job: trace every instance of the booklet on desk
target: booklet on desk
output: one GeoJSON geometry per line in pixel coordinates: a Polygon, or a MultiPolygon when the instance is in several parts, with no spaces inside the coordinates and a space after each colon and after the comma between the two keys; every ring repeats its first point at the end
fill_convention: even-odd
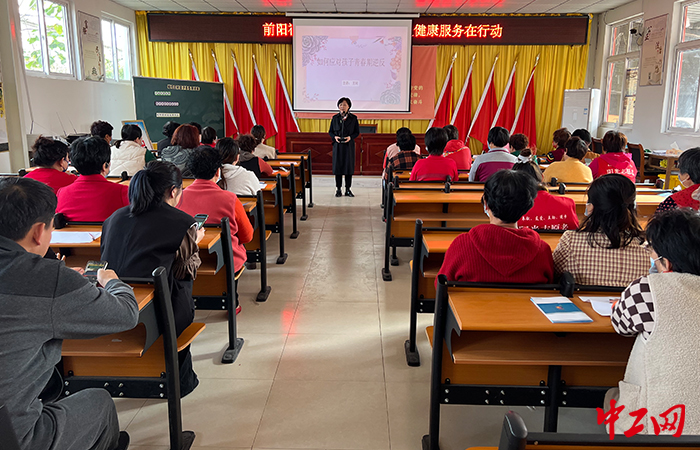
{"type": "Polygon", "coordinates": [[[544,315],[553,323],[585,323],[594,321],[590,317],[580,310],[575,304],[565,297],[559,296],[557,297],[532,297],[531,300],[544,315]]]}

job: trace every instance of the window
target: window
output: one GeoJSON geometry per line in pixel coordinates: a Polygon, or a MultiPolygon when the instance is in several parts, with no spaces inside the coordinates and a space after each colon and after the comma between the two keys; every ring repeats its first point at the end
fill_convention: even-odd
{"type": "Polygon", "coordinates": [[[131,80],[131,44],[130,27],[116,22],[110,19],[102,19],[102,36],[104,52],[105,66],[105,75],[107,79],[119,81],[127,81],[131,80]]]}
{"type": "Polygon", "coordinates": [[[694,2],[683,5],[683,22],[681,26],[679,43],[675,50],[675,70],[672,85],[672,99],[668,130],[697,132],[699,128],[698,113],[698,100],[700,77],[700,2],[694,2]]]}
{"type": "Polygon", "coordinates": [[[616,126],[627,126],[632,125],[634,118],[634,113],[638,80],[641,36],[643,23],[641,17],[615,25],[610,28],[611,32],[610,52],[606,62],[607,66],[606,77],[607,81],[604,122],[616,126]],[[636,34],[631,34],[631,30],[636,30],[636,34]]]}
{"type": "Polygon", "coordinates": [[[41,72],[54,75],[69,75],[73,74],[71,57],[68,18],[69,7],[67,3],[55,0],[19,0],[18,4],[20,13],[21,31],[21,37],[25,67],[28,71],[41,72]]]}

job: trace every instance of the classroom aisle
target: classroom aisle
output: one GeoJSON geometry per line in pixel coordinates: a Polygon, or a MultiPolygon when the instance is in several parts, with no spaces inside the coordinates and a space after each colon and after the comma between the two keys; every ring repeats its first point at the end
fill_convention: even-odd
{"type": "MultiPolygon", "coordinates": [[[[238,287],[243,311],[238,317],[239,335],[245,339],[244,347],[235,365],[220,365],[220,355],[227,341],[225,313],[198,311],[195,319],[208,325],[192,346],[195,369],[201,385],[182,402],[184,429],[196,431],[195,446],[215,450],[289,450],[293,449],[334,450],[420,450],[420,437],[427,432],[430,349],[423,331],[418,333],[422,367],[410,368],[404,362],[403,343],[407,336],[410,280],[408,266],[411,250],[399,249],[400,266],[392,268],[394,281],[385,284],[380,277],[385,226],[381,220],[379,177],[354,179],[355,198],[335,198],[332,177],[314,177],[314,208],[309,209],[309,221],[299,222],[300,238],[287,241],[288,262],[281,266],[274,263],[278,248],[273,235],[268,252],[268,274],[272,292],[267,303],[256,304],[253,300],[259,286],[258,271],[245,272],[238,287]]],[[[508,407],[442,407],[442,450],[455,450],[478,445],[497,445],[503,416],[508,407]]],[[[167,414],[164,400],[116,399],[121,427],[131,434],[133,450],[167,449],[167,414]]],[[[605,432],[595,424],[595,410],[562,410],[559,431],[605,432]]],[[[541,430],[543,409],[518,408],[530,429],[541,430]]],[[[419,315],[419,331],[432,323],[432,315],[419,315]]]]}

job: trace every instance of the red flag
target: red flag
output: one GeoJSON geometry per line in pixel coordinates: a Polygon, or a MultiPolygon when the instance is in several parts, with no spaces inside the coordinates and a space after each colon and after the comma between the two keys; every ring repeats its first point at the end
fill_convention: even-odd
{"type": "Polygon", "coordinates": [[[191,61],[191,80],[194,81],[200,81],[199,77],[193,57],[191,52],[189,52],[189,56],[191,61]]]}
{"type": "Polygon", "coordinates": [[[249,133],[253,126],[256,124],[255,117],[245,90],[237,63],[232,51],[231,53],[234,63],[233,97],[233,112],[239,133],[245,134],[249,133]]]}
{"type": "Polygon", "coordinates": [[[529,142],[531,146],[536,146],[536,127],[534,81],[534,73],[539,60],[539,54],[533,68],[527,85],[510,134],[520,133],[525,134],[528,138],[529,142]]]}
{"type": "Polygon", "coordinates": [[[472,61],[453,115],[451,120],[451,124],[461,131],[463,138],[466,143],[468,137],[463,134],[468,131],[471,124],[472,86],[472,81],[471,76],[476,53],[473,56],[472,61]]]}
{"type": "Polygon", "coordinates": [[[432,127],[442,127],[448,124],[451,116],[452,96],[452,70],[456,56],[455,52],[444,83],[435,108],[434,115],[435,117],[428,123],[428,129],[432,127]]]}
{"type": "MultiPolygon", "coordinates": [[[[226,89],[224,84],[223,92],[225,104],[224,117],[224,124],[225,136],[236,137],[238,133],[238,129],[233,113],[232,109],[226,89]]],[[[222,82],[223,78],[221,75],[217,60],[213,51],[212,50],[212,55],[214,58],[215,69],[214,76],[214,82],[222,82]]]]}
{"type": "Polygon", "coordinates": [[[266,137],[271,137],[276,135],[278,131],[277,126],[271,106],[265,90],[257,64],[255,57],[253,57],[254,63],[254,73],[255,77],[253,89],[253,111],[259,125],[262,125],[265,129],[266,133],[266,137]]]}
{"type": "Polygon", "coordinates": [[[472,137],[478,140],[486,147],[488,135],[492,121],[497,109],[497,103],[495,91],[493,83],[493,76],[498,58],[497,56],[485,86],[484,91],[474,115],[468,136],[472,137]]]}
{"type": "Polygon", "coordinates": [[[515,87],[514,78],[517,62],[517,60],[514,64],[499,106],[491,126],[499,126],[509,130],[511,129],[514,123],[516,111],[515,100],[515,87]]]}
{"type": "Polygon", "coordinates": [[[300,132],[298,124],[294,115],[292,105],[286,87],[280,67],[278,62],[276,62],[276,122],[278,126],[278,137],[276,140],[276,147],[281,152],[286,152],[286,132],[300,132]]]}

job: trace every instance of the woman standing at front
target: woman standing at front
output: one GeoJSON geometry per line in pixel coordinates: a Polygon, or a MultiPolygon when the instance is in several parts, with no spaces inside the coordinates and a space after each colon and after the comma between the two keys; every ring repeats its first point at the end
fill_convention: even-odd
{"type": "Polygon", "coordinates": [[[339,99],[337,104],[340,112],[332,117],[329,134],[333,140],[333,160],[332,165],[333,173],[336,178],[336,197],[342,196],[341,188],[343,174],[345,177],[345,196],[354,197],[350,189],[352,182],[352,176],[355,166],[355,146],[354,141],[359,135],[359,123],[357,117],[349,112],[352,104],[349,98],[344,97],[339,99]]]}

